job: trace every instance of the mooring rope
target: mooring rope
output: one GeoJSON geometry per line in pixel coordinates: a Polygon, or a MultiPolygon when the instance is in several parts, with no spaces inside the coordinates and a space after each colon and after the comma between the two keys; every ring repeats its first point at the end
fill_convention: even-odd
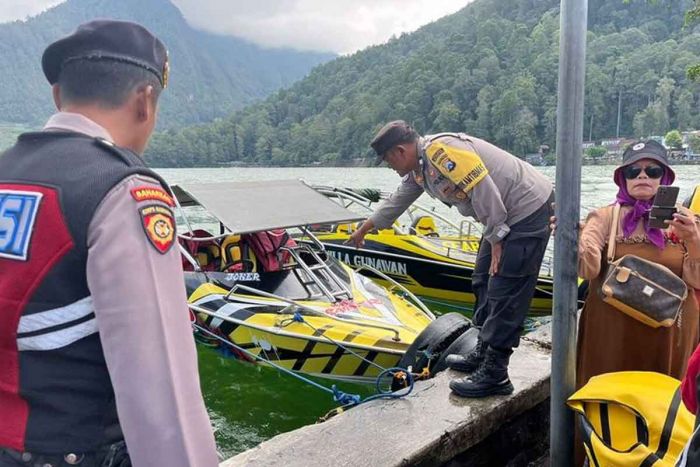
{"type": "Polygon", "coordinates": [[[255,354],[214,333],[193,321],[192,326],[196,332],[201,332],[215,339],[256,360],[264,362],[280,371],[298,379],[332,395],[334,401],[339,403],[344,408],[352,407],[372,400],[383,399],[395,399],[407,396],[412,392],[414,385],[414,379],[412,374],[404,369],[395,367],[385,369],[376,377],[375,386],[377,393],[363,399],[359,394],[345,393],[333,385],[329,388],[286,368],[274,363],[266,358],[255,354]],[[382,380],[389,375],[400,375],[406,379],[406,387],[396,392],[388,391],[381,386],[382,380]]]}

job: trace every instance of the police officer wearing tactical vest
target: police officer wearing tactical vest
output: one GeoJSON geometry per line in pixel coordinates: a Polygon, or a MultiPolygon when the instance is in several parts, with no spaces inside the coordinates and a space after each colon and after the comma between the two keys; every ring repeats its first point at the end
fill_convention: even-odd
{"type": "Polygon", "coordinates": [[[53,98],[59,111],[50,118],[42,131],[22,134],[14,146],[0,156],[0,467],[35,466],[124,466],[214,467],[218,461],[211,426],[202,399],[173,217],[173,201],[164,180],[146,167],[141,157],[156,122],[158,96],[168,83],[168,58],[165,46],[144,27],[130,22],[102,20],[82,24],[74,33],[49,45],[42,58],[43,72],[53,88],[53,98]]]}
{"type": "Polygon", "coordinates": [[[518,345],[523,323],[534,293],[539,271],[550,233],[548,223],[552,212],[553,190],[549,180],[527,163],[483,140],[460,133],[443,133],[421,137],[405,121],[394,121],[385,125],[370,143],[380,161],[384,161],[403,178],[399,187],[348,240],[359,247],[369,230],[387,228],[424,192],[457,209],[462,215],[474,217],[485,226],[472,279],[472,288],[476,298],[474,324],[481,328],[477,345],[469,355],[451,355],[446,359],[451,368],[467,373],[465,377],[452,381],[450,385],[453,392],[464,397],[482,397],[495,394],[509,394],[514,390],[508,376],[507,368],[512,349],[518,345]]]}

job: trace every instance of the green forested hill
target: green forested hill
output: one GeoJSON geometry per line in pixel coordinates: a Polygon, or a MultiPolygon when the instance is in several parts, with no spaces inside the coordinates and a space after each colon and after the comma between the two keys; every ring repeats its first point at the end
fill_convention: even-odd
{"type": "MultiPolygon", "coordinates": [[[[263,101],[214,124],[161,133],[155,137],[149,151],[151,163],[162,166],[212,165],[237,161],[267,164],[345,163],[369,154],[368,142],[375,131],[387,120],[400,118],[411,122],[423,133],[461,130],[490,140],[520,155],[537,150],[540,144],[554,144],[555,134],[560,0],[476,0],[461,11],[399,38],[316,67],[308,77],[263,101]]],[[[622,0],[590,0],[585,127],[584,139],[598,139],[615,135],[620,101],[620,135],[660,135],[672,128],[700,128],[700,88],[686,80],[685,69],[700,60],[700,29],[682,28],[684,12],[691,6],[691,0],[661,0],[654,5],[638,1],[626,5],[622,0]]]]}
{"type": "Polygon", "coordinates": [[[145,25],[163,40],[169,50],[171,62],[171,85],[163,96],[160,127],[166,128],[201,122],[207,122],[241,108],[302,77],[315,65],[333,58],[328,54],[264,49],[239,39],[211,34],[193,29],[187,24],[179,10],[167,0],[69,0],[64,3],[24,22],[17,21],[0,25],[0,121],[36,125],[44,121],[53,111],[49,87],[41,71],[41,53],[50,42],[72,31],[80,23],[96,18],[108,18],[132,20],[145,25]]]}

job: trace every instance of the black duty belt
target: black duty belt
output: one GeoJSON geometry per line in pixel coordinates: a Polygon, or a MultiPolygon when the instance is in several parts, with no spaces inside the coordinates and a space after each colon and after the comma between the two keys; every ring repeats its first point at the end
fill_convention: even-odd
{"type": "Polygon", "coordinates": [[[121,441],[105,447],[96,452],[81,453],[79,452],[71,452],[64,454],[45,454],[29,452],[20,452],[12,449],[0,447],[0,467],[4,467],[7,465],[4,461],[9,460],[19,467],[68,467],[72,466],[87,467],[132,467],[124,441],[121,441]]]}

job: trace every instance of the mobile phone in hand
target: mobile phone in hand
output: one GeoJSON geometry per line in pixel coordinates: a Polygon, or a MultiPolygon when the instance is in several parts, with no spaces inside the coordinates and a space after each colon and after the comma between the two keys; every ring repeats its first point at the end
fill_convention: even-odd
{"type": "Polygon", "coordinates": [[[663,229],[669,226],[663,221],[673,219],[673,214],[677,212],[676,206],[676,202],[679,192],[679,187],[675,186],[667,186],[661,185],[658,190],[655,196],[649,218],[649,227],[663,229]]]}

